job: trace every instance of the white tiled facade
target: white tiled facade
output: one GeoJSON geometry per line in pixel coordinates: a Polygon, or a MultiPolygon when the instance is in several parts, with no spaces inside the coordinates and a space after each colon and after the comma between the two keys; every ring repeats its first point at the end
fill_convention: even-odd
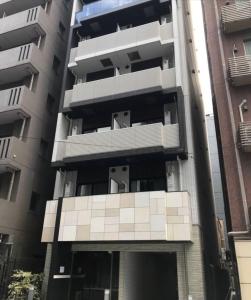
{"type": "MultiPolygon", "coordinates": [[[[190,198],[188,192],[179,192],[167,193],[163,191],[157,192],[149,192],[135,193],[117,194],[80,197],[64,198],[63,202],[58,240],[61,241],[98,241],[96,240],[108,241],[117,240],[122,241],[133,240],[138,241],[142,240],[185,241],[191,241],[191,221],[190,198]]],[[[50,231],[55,223],[55,211],[57,202],[53,201],[48,201],[45,219],[44,223],[43,242],[52,242],[53,236],[50,231]]]]}

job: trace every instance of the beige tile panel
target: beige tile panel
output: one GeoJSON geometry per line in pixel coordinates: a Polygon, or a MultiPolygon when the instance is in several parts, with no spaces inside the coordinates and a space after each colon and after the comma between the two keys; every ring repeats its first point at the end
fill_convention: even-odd
{"type": "Polygon", "coordinates": [[[54,228],[52,227],[44,227],[43,230],[42,234],[42,238],[41,241],[44,242],[53,242],[54,236],[54,228]]]}
{"type": "MultiPolygon", "coordinates": [[[[61,217],[59,240],[68,241],[72,241],[121,240],[145,240],[190,241],[191,237],[190,211],[189,196],[187,192],[167,193],[163,191],[158,192],[149,192],[105,195],[69,198],[65,198],[63,202],[63,209],[61,217]]],[[[46,224],[52,224],[51,217],[46,216],[46,224]]]]}
{"type": "Polygon", "coordinates": [[[241,288],[241,294],[242,300],[250,300],[251,296],[251,284],[240,284],[241,288]]]}
{"type": "Polygon", "coordinates": [[[244,241],[235,241],[235,245],[236,255],[238,257],[251,257],[251,240],[246,240],[244,241]]]}
{"type": "Polygon", "coordinates": [[[129,223],[127,224],[120,224],[119,227],[119,231],[122,232],[134,232],[135,230],[135,224],[131,224],[129,223]]]}
{"type": "Polygon", "coordinates": [[[90,238],[90,226],[88,225],[82,225],[77,227],[76,237],[76,241],[78,241],[89,240],[90,238]]]}
{"type": "Polygon", "coordinates": [[[247,284],[251,284],[251,257],[248,258],[246,257],[239,258],[241,257],[237,258],[238,269],[239,273],[239,277],[240,283],[247,284]]]}

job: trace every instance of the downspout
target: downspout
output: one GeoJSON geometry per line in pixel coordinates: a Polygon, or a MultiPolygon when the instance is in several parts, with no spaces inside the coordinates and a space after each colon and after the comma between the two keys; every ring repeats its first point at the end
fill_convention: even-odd
{"type": "Polygon", "coordinates": [[[220,20],[217,8],[217,5],[216,0],[212,0],[214,1],[215,13],[217,18],[216,22],[217,22],[219,44],[222,62],[223,64],[223,70],[227,96],[227,101],[230,114],[231,127],[232,129],[234,143],[235,147],[234,146],[237,164],[237,170],[239,178],[240,184],[241,194],[243,205],[244,214],[247,231],[236,231],[228,232],[229,237],[230,236],[245,235],[250,233],[250,220],[248,210],[247,199],[246,195],[244,182],[239,153],[237,147],[237,142],[236,137],[234,133],[236,132],[236,128],[234,118],[231,96],[228,84],[226,68],[225,61],[225,59],[221,37],[219,20],[220,20]]]}

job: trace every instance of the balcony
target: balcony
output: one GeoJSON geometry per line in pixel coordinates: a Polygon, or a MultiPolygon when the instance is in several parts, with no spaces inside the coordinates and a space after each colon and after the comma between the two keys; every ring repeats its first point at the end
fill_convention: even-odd
{"type": "MultiPolygon", "coordinates": [[[[157,191],[153,192],[147,192],[116,194],[101,195],[84,197],[64,198],[62,207],[60,225],[58,240],[62,242],[82,242],[105,241],[153,241],[188,242],[192,241],[191,232],[191,227],[192,223],[191,218],[190,195],[186,192],[174,192],[157,191]]],[[[55,226],[55,221],[57,206],[57,201],[48,201],[44,222],[42,242],[52,242],[55,226]]]]}
{"type": "Polygon", "coordinates": [[[229,75],[233,86],[240,86],[247,85],[251,84],[251,55],[244,55],[246,56],[241,56],[237,57],[229,58],[229,75]]]}
{"type": "Polygon", "coordinates": [[[67,162],[88,160],[98,158],[102,158],[117,157],[131,154],[135,155],[138,154],[160,152],[170,152],[180,147],[179,130],[179,124],[165,125],[161,123],[152,124],[132,127],[131,127],[103,132],[85,134],[70,136],[65,140],[56,140],[54,148],[53,161],[63,161],[67,162]]]}
{"type": "Polygon", "coordinates": [[[7,15],[15,14],[15,13],[26,10],[32,8],[36,6],[42,5],[46,3],[46,0],[4,0],[0,0],[0,17],[2,17],[4,13],[7,15]]]}
{"type": "Polygon", "coordinates": [[[3,84],[20,81],[26,77],[32,75],[30,74],[38,73],[38,68],[37,66],[41,59],[40,52],[39,48],[34,44],[27,44],[22,46],[3,51],[0,52],[0,83],[3,84]]]}
{"type": "Polygon", "coordinates": [[[110,1],[104,0],[94,1],[93,3],[85,4],[80,12],[76,14],[76,18],[79,23],[82,21],[105,14],[113,12],[119,10],[121,10],[130,6],[132,6],[147,2],[149,2],[152,0],[108,0],[110,1]]]}
{"type": "Polygon", "coordinates": [[[11,123],[24,117],[30,117],[33,110],[34,103],[33,94],[26,86],[22,86],[4,90],[0,90],[0,125],[3,124],[11,123]]]}
{"type": "Polygon", "coordinates": [[[23,164],[23,160],[27,157],[27,154],[25,154],[25,150],[23,146],[24,144],[21,140],[15,137],[6,137],[4,138],[0,138],[0,173],[5,172],[10,169],[17,170],[21,168],[23,164]]]}
{"type": "Polygon", "coordinates": [[[240,145],[241,149],[245,152],[251,152],[251,122],[244,122],[240,123],[239,129],[240,145]]]}
{"type": "Polygon", "coordinates": [[[176,88],[176,69],[174,68],[162,70],[159,66],[155,68],[149,69],[108,78],[74,85],[73,90],[69,90],[65,92],[64,104],[64,108],[66,108],[83,105],[126,97],[139,95],[154,92],[176,88]]]}
{"type": "Polygon", "coordinates": [[[251,1],[249,0],[245,0],[247,1],[241,1],[241,2],[229,5],[226,5],[222,7],[222,18],[223,28],[226,33],[236,32],[241,30],[250,29],[251,27],[251,1]]]}
{"type": "Polygon", "coordinates": [[[120,66],[122,61],[124,65],[130,65],[131,63],[127,54],[137,50],[142,60],[154,59],[158,53],[159,56],[166,55],[170,52],[170,47],[172,47],[173,39],[173,23],[168,23],[160,25],[159,21],[154,22],[128,29],[119,31],[84,41],[79,43],[78,47],[71,50],[70,59],[68,67],[77,75],[81,76],[84,73],[100,71],[102,67],[100,60],[109,57],[115,66],[120,66]]]}
{"type": "Polygon", "coordinates": [[[28,43],[36,38],[40,35],[45,35],[45,30],[44,32],[45,25],[47,21],[47,17],[44,10],[41,6],[39,7],[35,7],[28,10],[17,13],[0,19],[0,40],[1,50],[12,48],[18,45],[28,43]]]}

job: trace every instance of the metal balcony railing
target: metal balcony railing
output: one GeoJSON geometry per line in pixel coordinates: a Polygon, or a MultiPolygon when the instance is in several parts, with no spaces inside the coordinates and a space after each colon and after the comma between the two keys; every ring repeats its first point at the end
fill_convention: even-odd
{"type": "Polygon", "coordinates": [[[251,152],[251,122],[244,122],[240,123],[239,129],[240,145],[243,151],[247,152],[251,152]]]}
{"type": "Polygon", "coordinates": [[[251,55],[244,55],[246,56],[241,56],[229,58],[229,74],[230,78],[232,81],[233,85],[237,85],[235,86],[250,84],[251,82],[251,55]]]}
{"type": "Polygon", "coordinates": [[[221,11],[223,27],[225,32],[233,32],[246,29],[251,27],[251,0],[247,0],[237,3],[223,6],[221,11]]]}

